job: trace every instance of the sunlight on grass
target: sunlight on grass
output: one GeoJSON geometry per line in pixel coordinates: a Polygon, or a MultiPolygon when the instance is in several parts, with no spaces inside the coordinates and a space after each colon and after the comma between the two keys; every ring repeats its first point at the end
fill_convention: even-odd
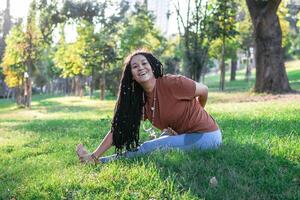
{"type": "MultiPolygon", "coordinates": [[[[214,199],[221,196],[236,199],[241,197],[246,198],[273,199],[272,191],[276,192],[281,198],[295,198],[299,193],[297,188],[300,178],[298,173],[300,144],[299,134],[300,106],[298,96],[281,95],[277,96],[239,92],[225,93],[211,92],[209,99],[207,109],[218,122],[223,132],[224,143],[221,149],[217,151],[189,152],[172,151],[167,153],[157,152],[132,159],[125,159],[104,165],[94,166],[83,166],[79,164],[74,153],[75,145],[82,141],[91,150],[96,147],[109,128],[115,101],[99,101],[86,98],[67,97],[47,98],[40,101],[34,101],[32,110],[15,109],[0,114],[0,178],[5,184],[0,187],[1,198],[8,199],[15,197],[26,199],[97,198],[99,195],[105,199],[160,199],[164,198],[181,199],[196,199],[203,198],[214,199]],[[211,177],[217,177],[218,185],[216,189],[209,188],[209,181],[211,177]]],[[[112,148],[106,155],[113,153],[112,148]]],[[[146,137],[144,131],[142,137],[146,137]]]]}
{"type": "Polygon", "coordinates": [[[293,61],[289,61],[285,63],[286,69],[288,71],[300,70],[300,60],[295,60],[293,61]]]}
{"type": "MultiPolygon", "coordinates": [[[[282,95],[257,94],[249,92],[249,88],[241,79],[230,85],[230,92],[210,92],[206,108],[217,121],[223,133],[223,144],[219,150],[182,152],[176,150],[165,152],[158,151],[132,159],[121,159],[115,162],[99,165],[80,165],[74,151],[77,144],[82,142],[90,150],[94,150],[110,128],[115,100],[101,101],[95,99],[72,97],[34,96],[31,110],[17,108],[14,103],[8,100],[0,100],[0,199],[181,199],[297,199],[300,195],[300,134],[300,95],[292,94],[282,95]],[[211,187],[209,181],[214,176],[218,182],[216,187],[211,187]]],[[[289,78],[297,84],[300,77],[298,68],[288,67],[289,78]]],[[[141,130],[141,137],[143,141],[149,137],[141,130]]],[[[115,153],[113,147],[104,155],[109,155],[115,153]]],[[[210,83],[217,85],[216,81],[210,83]]],[[[243,77],[241,72],[238,77],[243,77]]],[[[295,66],[298,62],[291,64],[295,66]]]]}

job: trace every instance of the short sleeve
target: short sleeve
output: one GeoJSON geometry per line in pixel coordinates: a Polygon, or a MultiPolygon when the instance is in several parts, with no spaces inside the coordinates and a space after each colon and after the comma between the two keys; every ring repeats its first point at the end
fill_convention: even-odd
{"type": "Polygon", "coordinates": [[[196,85],[194,81],[184,76],[178,75],[167,75],[166,79],[165,79],[167,87],[169,88],[172,96],[179,100],[190,100],[194,98],[195,94],[196,85]]]}

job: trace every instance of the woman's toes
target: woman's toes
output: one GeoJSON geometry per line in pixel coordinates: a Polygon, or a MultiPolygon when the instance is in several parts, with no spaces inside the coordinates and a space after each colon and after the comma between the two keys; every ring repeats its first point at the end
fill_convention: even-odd
{"type": "Polygon", "coordinates": [[[77,147],[77,148],[76,152],[79,157],[83,157],[81,156],[88,154],[88,151],[84,148],[82,144],[79,144],[77,147]]]}

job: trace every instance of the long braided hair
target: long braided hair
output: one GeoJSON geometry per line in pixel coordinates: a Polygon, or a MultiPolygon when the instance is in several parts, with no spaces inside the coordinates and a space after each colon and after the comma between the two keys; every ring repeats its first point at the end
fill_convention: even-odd
{"type": "Polygon", "coordinates": [[[119,92],[118,97],[116,104],[113,118],[112,123],[111,131],[113,135],[113,144],[116,148],[116,153],[121,153],[124,148],[129,151],[136,150],[139,145],[139,134],[140,122],[142,119],[143,107],[146,102],[146,96],[144,91],[141,85],[134,80],[132,75],[130,62],[135,55],[144,55],[151,66],[153,73],[156,79],[163,76],[163,67],[160,61],[156,58],[150,53],[144,50],[137,50],[128,56],[124,63],[125,67],[122,76],[119,88],[119,92]]]}

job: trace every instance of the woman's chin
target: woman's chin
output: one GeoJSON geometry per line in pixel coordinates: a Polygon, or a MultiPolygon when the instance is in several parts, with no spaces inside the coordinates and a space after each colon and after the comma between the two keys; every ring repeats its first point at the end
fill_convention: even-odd
{"type": "Polygon", "coordinates": [[[151,78],[147,76],[148,77],[144,77],[137,79],[139,80],[135,80],[139,83],[144,83],[150,81],[151,78]]]}

